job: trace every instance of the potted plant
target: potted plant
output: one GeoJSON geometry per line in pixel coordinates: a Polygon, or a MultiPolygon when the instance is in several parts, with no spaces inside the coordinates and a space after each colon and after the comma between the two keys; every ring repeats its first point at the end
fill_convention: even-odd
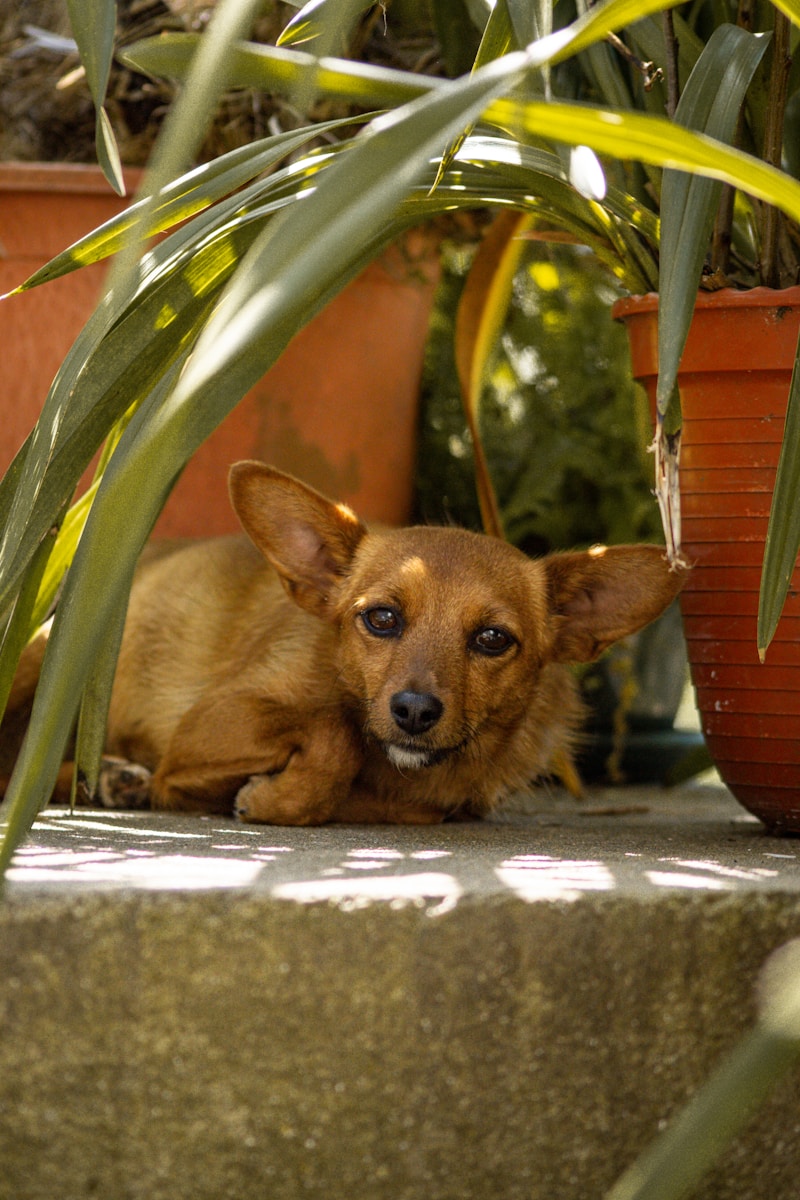
{"type": "MultiPolygon", "coordinates": [[[[658,294],[621,300],[615,310],[630,335],[634,375],[647,387],[658,426],[656,449],[662,511],[672,551],[694,565],[681,602],[699,708],[707,743],[719,771],[738,799],[776,831],[800,832],[800,756],[797,751],[795,672],[800,665],[795,638],[797,577],[791,587],[780,627],[778,619],[797,553],[796,534],[788,531],[794,433],[787,428],[782,484],[774,488],[800,327],[800,226],[774,209],[711,182],[665,172],[658,185],[661,217],[658,294]],[[763,578],[761,570],[771,506],[774,516],[763,578]]],[[[797,175],[799,75],[791,70],[789,18],[781,12],[765,14],[771,41],[747,31],[744,13],[696,6],[691,29],[676,14],[657,31],[626,30],[627,82],[610,56],[588,64],[596,85],[606,92],[615,81],[618,95],[632,82],[632,101],[651,104],[655,90],[678,121],[759,150],[764,160],[797,175]],[[650,58],[654,48],[663,67],[664,81],[653,80],[650,58]]]]}
{"type": "MultiPolygon", "coordinates": [[[[449,81],[291,50],[241,44],[257,6],[255,0],[220,0],[207,33],[127,51],[131,61],[155,71],[159,55],[176,75],[189,60],[185,85],[165,124],[137,206],[53,262],[45,277],[119,250],[108,293],[66,357],[31,437],[0,484],[3,542],[0,548],[0,610],[6,617],[0,684],[7,688],[21,645],[61,584],[60,598],[27,740],[7,796],[8,829],[1,853],[6,860],[48,794],[84,693],[77,754],[92,786],[130,577],[138,554],[180,473],[196,450],[317,310],[402,230],[437,212],[489,203],[532,210],[566,235],[587,243],[638,292],[657,284],[656,221],[631,194],[594,184],[595,163],[586,150],[715,175],[800,217],[800,185],[779,169],[659,117],[555,100],[550,84],[557,64],[600,42],[629,18],[628,0],[610,0],[561,30],[538,37],[502,4],[492,10],[473,72],[449,81]],[[255,77],[271,88],[315,89],[382,108],[356,137],[280,165],[303,145],[302,129],[259,141],[198,169],[187,169],[217,98],[233,79],[252,83],[255,77]],[[95,489],[75,512],[66,513],[75,484],[101,442],[104,447],[95,489]],[[567,163],[541,143],[554,138],[579,148],[567,163]],[[174,231],[140,257],[152,234],[175,227],[174,231]]],[[[302,16],[302,37],[313,35],[331,5],[321,4],[302,16]]],[[[86,55],[98,50],[91,19],[79,38],[86,55]]],[[[655,2],[635,6],[640,18],[665,6],[655,2]]],[[[787,0],[787,10],[797,17],[798,0],[787,0]]],[[[345,19],[338,5],[335,28],[345,19]]]]}

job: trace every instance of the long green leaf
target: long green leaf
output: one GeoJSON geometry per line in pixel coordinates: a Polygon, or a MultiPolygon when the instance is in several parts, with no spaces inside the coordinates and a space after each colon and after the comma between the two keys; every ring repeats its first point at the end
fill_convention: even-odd
{"type": "MultiPolygon", "coordinates": [[[[552,138],[573,145],[586,144],[600,154],[702,173],[735,185],[792,213],[798,209],[791,180],[752,157],[732,150],[726,151],[707,140],[678,129],[666,119],[584,105],[539,101],[517,102],[502,98],[488,104],[483,119],[516,133],[552,138]]],[[[318,63],[312,56],[267,47],[238,49],[230,57],[242,67],[246,64],[251,75],[236,71],[237,82],[285,90],[295,83],[298,71],[317,71],[317,86],[324,94],[391,105],[451,86],[446,81],[330,60],[318,63]]],[[[569,31],[557,31],[531,50],[536,64],[560,61],[598,40],[630,18],[632,5],[638,16],[671,6],[656,0],[640,5],[634,0],[611,0],[609,4],[596,6],[569,31]]],[[[179,76],[189,59],[189,35],[169,35],[158,44],[140,43],[139,48],[147,46],[148,60],[139,54],[130,60],[132,65],[179,76]],[[159,69],[155,60],[163,48],[166,60],[159,69]]]]}
{"type": "Polygon", "coordinates": [[[4,300],[92,263],[104,260],[121,249],[129,232],[136,228],[138,237],[144,240],[187,220],[243,186],[296,151],[311,139],[352,125],[356,118],[342,118],[269,137],[233,150],[208,163],[192,169],[161,190],[150,207],[143,201],[138,201],[68,247],[0,300],[4,300]],[[144,227],[136,225],[144,212],[148,216],[144,227]]]}
{"type": "Polygon", "coordinates": [[[4,713],[13,682],[15,668],[21,653],[29,638],[32,619],[38,593],[56,538],[55,526],[47,539],[41,543],[24,584],[19,590],[12,612],[3,632],[0,660],[0,721],[4,713]]]}
{"type": "MultiPolygon", "coordinates": [[[[501,57],[518,44],[515,40],[511,17],[507,0],[497,0],[491,12],[483,32],[472,69],[473,73],[484,65],[501,57]]],[[[454,159],[459,149],[471,131],[471,127],[465,125],[459,130],[457,135],[443,153],[436,179],[433,186],[437,187],[446,171],[454,159]]]]}
{"type": "MultiPolygon", "coordinates": [[[[299,87],[303,76],[312,76],[317,92],[328,96],[393,107],[425,92],[448,86],[446,80],[307,54],[281,47],[244,45],[233,48],[225,63],[226,86],[257,87],[286,92],[299,87]]],[[[594,6],[573,24],[540,39],[529,46],[529,66],[537,70],[563,61],[604,39],[608,34],[632,21],[674,6],[679,0],[608,0],[594,6]]],[[[187,72],[193,51],[201,39],[198,35],[166,34],[156,39],[147,39],[119,52],[120,60],[134,69],[161,76],[182,78],[187,72]]],[[[509,14],[506,10],[490,19],[477,65],[481,67],[503,55],[512,44],[513,34],[509,14]]]]}
{"type": "Polygon", "coordinates": [[[778,626],[800,551],[800,416],[800,347],[799,345],[792,377],[780,457],[772,499],[761,577],[757,629],[757,645],[762,661],[778,626]]]}
{"type": "MultiPolygon", "coordinates": [[[[137,290],[136,227],[128,234],[130,241],[113,266],[111,290],[90,319],[63,364],[46,401],[39,421],[14,470],[15,487],[7,508],[4,497],[5,479],[0,487],[0,510],[7,514],[0,551],[0,596],[7,596],[51,523],[77,484],[91,446],[84,435],[73,447],[74,457],[57,454],[58,449],[66,447],[86,407],[85,390],[76,386],[86,348],[103,338],[137,290]]],[[[222,73],[214,55],[221,56],[246,28],[259,0],[222,0],[213,18],[209,37],[198,54],[194,71],[175,109],[170,115],[156,153],[157,164],[147,175],[153,189],[189,155],[203,134],[197,123],[210,113],[218,90],[223,86],[222,73]],[[204,93],[197,74],[207,85],[204,93]]],[[[126,396],[124,386],[114,397],[120,415],[141,393],[126,396]]],[[[95,433],[102,428],[107,414],[88,414],[95,433]]],[[[153,202],[148,195],[139,220],[147,226],[147,205],[153,202]]],[[[198,283],[189,276],[189,290],[195,300],[198,283]]],[[[175,245],[192,234],[173,234],[175,245]]],[[[155,260],[165,252],[160,248],[150,257],[155,260]]],[[[134,374],[126,382],[133,388],[134,374]]],[[[0,600],[2,613],[6,599],[0,600]]]]}
{"type": "MultiPolygon", "coordinates": [[[[306,52],[268,45],[242,42],[231,48],[225,63],[225,78],[227,87],[247,87],[289,93],[308,75],[313,75],[317,91],[322,94],[367,106],[394,107],[427,92],[447,86],[447,80],[331,57],[318,57],[306,52]]],[[[131,44],[118,54],[119,60],[134,70],[160,77],[183,79],[187,75],[202,35],[170,33],[131,44]]]]}
{"type": "MultiPolygon", "coordinates": [[[[47,646],[28,731],[3,806],[3,838],[0,847],[0,877],[51,792],[77,714],[81,693],[93,669],[95,646],[104,645],[108,629],[116,627],[116,618],[125,605],[136,555],[118,553],[114,537],[102,536],[109,526],[124,526],[128,537],[143,546],[154,520],[151,506],[131,501],[127,515],[117,511],[113,494],[110,502],[94,506],[66,581],[47,646]],[[84,589],[95,587],[95,608],[86,604],[87,594],[81,595],[81,583],[84,589]],[[92,535],[99,525],[100,537],[92,535]]],[[[132,424],[153,418],[152,405],[143,405],[132,424]]],[[[168,486],[162,490],[161,502],[166,501],[168,486]]],[[[116,467],[113,459],[108,471],[112,477],[116,467]]]]}
{"type": "Polygon", "coordinates": [[[620,158],[637,159],[654,165],[702,174],[729,184],[780,208],[797,221],[800,216],[800,183],[753,156],[726,146],[709,137],[679,128],[666,119],[582,105],[531,100],[524,103],[501,99],[488,104],[483,119],[504,128],[541,137],[546,136],[572,145],[587,144],[598,153],[620,158]]]}
{"type": "Polygon", "coordinates": [[[116,0],[67,0],[68,15],[97,114],[96,131],[96,142],[98,161],[111,185],[120,196],[126,193],[117,145],[104,105],[105,97],[113,54],[116,23],[116,0]]]}
{"type": "MultiPolygon", "coordinates": [[[[106,736],[107,722],[116,667],[123,636],[128,603],[124,600],[102,632],[102,640],[96,645],[82,697],[78,718],[75,742],[75,756],[76,776],[73,786],[77,785],[78,779],[85,784],[89,796],[95,797],[106,736]]],[[[120,580],[120,595],[126,598],[134,581],[131,572],[127,579],[120,580]]]]}
{"type": "MultiPolygon", "coordinates": [[[[278,43],[313,40],[315,44],[314,48],[318,56],[322,57],[337,51],[345,54],[354,22],[367,5],[364,0],[312,0],[292,19],[282,33],[278,43]]],[[[291,103],[301,112],[308,112],[313,104],[317,92],[315,76],[311,73],[299,81],[290,94],[291,103]]]]}
{"type": "Polygon", "coordinates": [[[745,1035],[657,1140],[649,1146],[606,1194],[604,1200],[689,1200],[704,1177],[783,1077],[796,1065],[800,1054],[800,1038],[776,1033],[759,1025],[756,1029],[745,1035]]]}
{"type": "Polygon", "coordinates": [[[134,286],[138,260],[141,255],[143,240],[139,231],[147,228],[157,194],[195,162],[204,134],[226,85],[225,63],[232,46],[247,35],[262,0],[220,0],[213,13],[206,35],[198,46],[192,69],[177,101],[168,113],[147,168],[140,196],[143,202],[136,227],[132,227],[112,266],[108,291],[117,296],[129,293],[134,286]]]}
{"type": "MultiPolygon", "coordinates": [[[[658,410],[667,434],[675,433],[680,426],[680,410],[677,398],[677,376],[694,310],[694,301],[699,285],[722,186],[718,181],[665,170],[662,188],[658,343],[659,347],[658,410]]],[[[746,92],[768,44],[768,36],[754,35],[729,24],[716,28],[688,80],[676,112],[676,121],[686,128],[698,130],[726,143],[732,141],[746,92]]]]}
{"type": "Polygon", "coordinates": [[[344,42],[351,22],[356,15],[370,7],[368,0],[309,0],[286,25],[277,40],[277,46],[294,46],[313,40],[326,45],[325,49],[319,50],[321,55],[329,52],[328,47],[335,37],[344,42]]]}
{"type": "Polygon", "coordinates": [[[176,393],[176,403],[184,404],[224,385],[244,393],[261,375],[288,334],[281,328],[292,302],[317,293],[326,278],[334,278],[371,232],[393,217],[405,195],[420,178],[430,158],[442,150],[443,140],[478,113],[490,97],[519,80],[525,71],[525,57],[519,53],[492,64],[476,74],[372,122],[365,136],[359,138],[344,161],[335,163],[327,173],[325,183],[278,219],[257,243],[203,333],[176,393]],[[326,229],[324,259],[314,237],[326,229]],[[276,274],[283,280],[281,290],[273,283],[276,274]]]}

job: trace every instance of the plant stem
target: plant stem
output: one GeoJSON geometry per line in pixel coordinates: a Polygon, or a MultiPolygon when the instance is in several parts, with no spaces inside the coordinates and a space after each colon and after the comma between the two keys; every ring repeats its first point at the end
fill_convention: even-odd
{"type": "Polygon", "coordinates": [[[720,202],[715,220],[711,249],[711,273],[720,272],[727,274],[730,254],[732,222],[734,209],[735,191],[731,186],[725,185],[722,190],[720,202]]]}
{"type": "MultiPolygon", "coordinates": [[[[790,23],[786,16],[776,10],[774,28],[767,108],[767,117],[762,158],[767,163],[777,167],[781,166],[785,109],[787,100],[789,71],[791,67],[790,40],[790,23]]],[[[765,205],[763,211],[761,266],[762,282],[769,287],[780,287],[780,276],[778,253],[778,245],[782,216],[772,205],[765,205]]]]}
{"type": "Polygon", "coordinates": [[[675,114],[680,96],[680,89],[678,71],[678,42],[674,30],[673,14],[671,8],[662,13],[662,21],[665,49],[665,70],[667,85],[667,98],[666,107],[667,115],[670,119],[674,119],[675,114]]]}

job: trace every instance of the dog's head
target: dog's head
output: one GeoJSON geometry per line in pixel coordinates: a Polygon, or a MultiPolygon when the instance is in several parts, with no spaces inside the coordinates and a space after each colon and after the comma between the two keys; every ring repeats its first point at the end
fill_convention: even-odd
{"type": "Polygon", "coordinates": [[[652,546],[599,548],[583,553],[564,553],[533,560],[502,541],[455,528],[419,527],[369,532],[346,507],[332,503],[305,485],[260,463],[245,462],[231,468],[231,496],[244,530],[273,566],[297,605],[338,627],[340,676],[348,693],[360,705],[365,726],[397,767],[411,770],[430,766],[461,752],[489,725],[511,732],[530,706],[543,668],[552,662],[590,662],[613,642],[654,620],[679,591],[683,578],[668,568],[660,548],[652,546]]]}

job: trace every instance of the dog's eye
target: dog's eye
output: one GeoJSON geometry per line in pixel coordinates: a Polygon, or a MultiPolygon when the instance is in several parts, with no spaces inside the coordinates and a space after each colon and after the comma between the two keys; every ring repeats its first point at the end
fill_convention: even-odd
{"type": "Polygon", "coordinates": [[[498,627],[489,627],[478,630],[471,639],[471,648],[482,654],[490,656],[498,656],[509,650],[516,642],[515,638],[505,629],[498,627]]]}
{"type": "Polygon", "coordinates": [[[381,637],[399,636],[403,627],[401,615],[395,610],[389,607],[376,607],[367,610],[361,614],[364,625],[371,634],[381,637]]]}

